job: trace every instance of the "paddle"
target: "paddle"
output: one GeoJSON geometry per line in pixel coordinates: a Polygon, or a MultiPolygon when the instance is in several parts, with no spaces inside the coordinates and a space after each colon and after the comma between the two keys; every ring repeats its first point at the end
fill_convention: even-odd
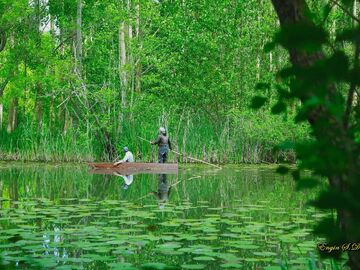
{"type": "MultiPolygon", "coordinates": [[[[185,155],[178,152],[174,150],[169,150],[176,154],[195,161],[209,165],[215,167],[219,169],[223,169],[220,166],[207,162],[206,161],[195,158],[188,156],[185,155]]],[[[149,143],[150,143],[152,142],[148,140],[139,136],[136,136],[140,139],[149,143]]]]}
{"type": "Polygon", "coordinates": [[[113,168],[116,167],[117,167],[121,164],[123,163],[120,163],[116,165],[115,164],[120,157],[122,155],[120,155],[116,158],[115,159],[113,162],[114,164],[113,163],[113,168]]]}

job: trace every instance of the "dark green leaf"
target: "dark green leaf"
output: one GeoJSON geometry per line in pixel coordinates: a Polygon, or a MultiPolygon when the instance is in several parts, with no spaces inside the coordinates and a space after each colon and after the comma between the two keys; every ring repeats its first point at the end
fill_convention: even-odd
{"type": "Polygon", "coordinates": [[[286,104],[282,102],[278,102],[277,104],[272,107],[271,112],[274,114],[280,114],[280,113],[285,111],[286,109],[286,104]]]}
{"type": "Polygon", "coordinates": [[[285,166],[281,165],[276,169],[277,174],[278,173],[284,175],[288,173],[289,172],[289,168],[285,166]]]}
{"type": "Polygon", "coordinates": [[[314,206],[323,209],[351,209],[352,204],[351,202],[345,194],[334,189],[328,189],[330,190],[322,191],[320,194],[317,199],[314,200],[309,203],[314,206]]]}
{"type": "MultiPolygon", "coordinates": [[[[338,225],[333,217],[328,217],[323,219],[315,226],[314,231],[316,234],[327,237],[328,243],[329,244],[340,244],[344,242],[345,242],[345,235],[341,232],[339,224],[338,225]]],[[[336,255],[336,253],[333,253],[332,256],[336,255]]]]}
{"type": "Polygon", "coordinates": [[[270,42],[266,44],[265,44],[264,48],[264,52],[268,53],[275,49],[276,43],[274,42],[270,42]]]}
{"type": "Polygon", "coordinates": [[[300,179],[300,171],[298,170],[296,170],[291,173],[294,180],[297,181],[300,179]]]}
{"type": "Polygon", "coordinates": [[[294,149],[295,147],[295,146],[294,142],[290,141],[285,141],[275,147],[275,150],[281,150],[285,151],[294,149]]]}
{"type": "Polygon", "coordinates": [[[297,180],[297,189],[299,190],[310,189],[315,187],[321,183],[317,180],[317,179],[309,177],[305,177],[297,180]]]}
{"type": "Polygon", "coordinates": [[[256,109],[257,109],[263,106],[267,100],[267,98],[265,97],[257,96],[252,99],[252,101],[251,108],[256,109]]]}
{"type": "Polygon", "coordinates": [[[270,88],[270,84],[268,83],[257,83],[256,85],[256,89],[259,90],[268,90],[270,88]]]}
{"type": "Polygon", "coordinates": [[[336,37],[336,41],[343,41],[358,42],[360,38],[360,29],[358,28],[355,29],[351,28],[352,29],[347,29],[339,33],[336,37]]]}
{"type": "Polygon", "coordinates": [[[354,2],[352,1],[354,0],[340,0],[341,3],[344,7],[345,5],[345,8],[351,9],[350,12],[352,12],[352,8],[353,8],[352,6],[354,2]]]}
{"type": "Polygon", "coordinates": [[[299,24],[288,25],[283,27],[281,31],[275,36],[274,42],[278,43],[287,49],[297,49],[309,52],[314,52],[320,50],[322,45],[326,43],[328,39],[327,33],[324,30],[324,29],[313,24],[305,23],[297,23],[299,24]]]}

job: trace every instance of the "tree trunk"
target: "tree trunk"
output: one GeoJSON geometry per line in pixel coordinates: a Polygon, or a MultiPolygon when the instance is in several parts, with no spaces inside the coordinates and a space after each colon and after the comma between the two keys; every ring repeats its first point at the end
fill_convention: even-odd
{"type": "MultiPolygon", "coordinates": [[[[61,94],[57,113],[58,126],[60,127],[62,125],[63,129],[62,127],[63,134],[66,134],[66,104],[64,104],[64,98],[63,94],[61,94]]],[[[62,25],[60,23],[59,27],[60,51],[61,59],[64,59],[65,53],[64,34],[64,30],[62,25]]],[[[62,73],[61,82],[62,83],[64,83],[64,78],[62,73]]]]}
{"type": "Polygon", "coordinates": [[[55,125],[55,118],[56,120],[55,113],[55,99],[54,95],[51,95],[50,101],[49,116],[49,129],[52,130],[52,129],[55,125]]]}
{"type": "Polygon", "coordinates": [[[72,119],[69,113],[67,108],[65,108],[64,113],[64,122],[63,131],[64,135],[66,135],[69,128],[72,128],[73,124],[72,126],[72,119]]]}
{"type": "MultiPolygon", "coordinates": [[[[305,0],[290,0],[286,1],[282,0],[272,0],[273,5],[279,18],[281,27],[297,23],[314,24],[307,15],[309,11],[305,0]]],[[[329,115],[320,107],[316,107],[310,114],[308,121],[313,128],[315,137],[322,139],[326,138],[327,140],[331,141],[335,144],[333,145],[346,144],[350,141],[345,137],[346,141],[336,141],[329,135],[328,135],[326,130],[322,130],[321,126],[317,125],[317,121],[324,121],[325,119],[329,119],[329,115]]],[[[322,51],[318,51],[310,54],[296,49],[290,49],[289,51],[291,63],[295,66],[306,67],[313,65],[317,61],[324,59],[324,55],[322,51]]],[[[346,236],[346,241],[351,242],[357,242],[358,239],[354,239],[350,232],[351,220],[351,213],[341,210],[337,210],[337,216],[340,223],[340,227],[346,236]]],[[[355,251],[353,252],[348,252],[349,258],[349,264],[352,270],[360,269],[360,253],[355,251]]],[[[332,187],[342,192],[346,192],[344,185],[344,179],[337,177],[329,177],[329,182],[332,187]]],[[[330,101],[336,90],[335,85],[329,84],[327,88],[327,96],[330,101]]],[[[333,129],[343,129],[341,121],[333,124],[333,129]]],[[[313,96],[310,92],[309,95],[301,99],[303,103],[313,96]]]]}
{"type": "Polygon", "coordinates": [[[65,52],[64,39],[64,31],[60,26],[59,31],[60,47],[60,53],[62,60],[64,57],[65,52]]]}
{"type": "Polygon", "coordinates": [[[0,52],[4,50],[6,43],[6,34],[4,30],[0,29],[0,52]]]}
{"type": "Polygon", "coordinates": [[[78,71],[80,75],[82,71],[82,0],[77,0],[77,8],[76,27],[76,38],[75,51],[76,65],[77,71],[78,71]]]}
{"type": "Polygon", "coordinates": [[[55,38],[55,26],[54,17],[52,15],[48,15],[50,16],[50,33],[53,38],[55,38]]]}
{"type": "Polygon", "coordinates": [[[256,63],[256,78],[258,82],[260,79],[260,56],[258,53],[256,63]]]}
{"type": "Polygon", "coordinates": [[[127,87],[130,92],[130,111],[131,113],[133,103],[134,89],[134,85],[135,69],[134,67],[132,46],[133,38],[133,32],[131,8],[131,0],[127,0],[127,7],[129,19],[128,28],[127,52],[128,56],[128,64],[130,67],[130,71],[128,75],[128,87],[127,87]]]}
{"type": "Polygon", "coordinates": [[[15,98],[11,101],[8,114],[7,131],[8,133],[12,133],[15,129],[17,124],[17,104],[17,99],[15,98]]]}
{"type": "Polygon", "coordinates": [[[126,56],[125,32],[125,22],[121,22],[119,28],[119,72],[120,84],[121,106],[121,110],[119,116],[120,119],[119,124],[121,126],[123,122],[124,114],[126,107],[126,98],[127,80],[127,76],[126,65],[127,61],[126,56]]]}
{"type": "MultiPolygon", "coordinates": [[[[142,49],[142,45],[140,31],[140,6],[138,2],[135,6],[136,18],[136,26],[135,30],[138,47],[138,56],[141,51],[142,49]]],[[[137,57],[136,62],[135,66],[136,64],[135,70],[136,68],[135,75],[135,90],[136,92],[140,92],[141,88],[141,77],[142,69],[141,65],[140,56],[139,56],[137,57]]]]}
{"type": "Polygon", "coordinates": [[[42,83],[38,82],[37,87],[37,91],[35,101],[36,120],[37,130],[40,131],[42,125],[42,121],[43,107],[40,99],[39,96],[41,96],[42,92],[42,89],[41,84],[42,83]]]}

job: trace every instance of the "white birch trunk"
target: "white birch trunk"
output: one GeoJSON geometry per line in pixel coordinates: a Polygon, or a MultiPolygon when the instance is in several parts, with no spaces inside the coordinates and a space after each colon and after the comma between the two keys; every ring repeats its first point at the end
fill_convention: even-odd
{"type": "Polygon", "coordinates": [[[82,71],[82,0],[77,0],[77,8],[76,27],[76,41],[75,50],[76,66],[79,73],[82,71]]]}
{"type": "MultiPolygon", "coordinates": [[[[142,49],[142,44],[140,34],[140,6],[138,2],[135,7],[136,19],[136,24],[135,31],[136,35],[137,43],[139,47],[139,51],[143,50],[142,49]]],[[[140,92],[141,88],[141,66],[140,57],[137,57],[136,61],[136,65],[135,70],[136,68],[135,75],[135,91],[140,92]]]]}
{"type": "Polygon", "coordinates": [[[121,106],[121,111],[119,115],[119,132],[121,131],[121,127],[123,122],[125,109],[126,109],[126,96],[127,82],[126,61],[127,63],[126,54],[125,33],[126,29],[125,22],[121,22],[119,28],[119,72],[120,84],[121,106]]]}
{"type": "Polygon", "coordinates": [[[129,21],[128,26],[128,38],[127,42],[128,46],[127,45],[128,59],[128,63],[130,67],[130,71],[128,75],[128,85],[127,89],[130,90],[130,112],[132,109],[133,100],[134,92],[134,87],[135,69],[133,55],[132,49],[133,35],[132,15],[131,12],[131,0],[127,0],[127,5],[129,21]]]}
{"type": "Polygon", "coordinates": [[[16,109],[17,103],[16,99],[13,99],[10,104],[10,106],[8,114],[7,131],[9,133],[13,132],[15,129],[17,122],[17,113],[16,109]]]}
{"type": "Polygon", "coordinates": [[[136,20],[135,33],[137,38],[139,38],[140,30],[140,7],[138,2],[135,6],[136,20]]]}

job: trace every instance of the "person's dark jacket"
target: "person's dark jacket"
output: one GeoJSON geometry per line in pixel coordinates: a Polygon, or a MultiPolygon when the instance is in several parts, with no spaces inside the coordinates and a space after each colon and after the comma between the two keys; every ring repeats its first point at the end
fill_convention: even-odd
{"type": "Polygon", "coordinates": [[[156,144],[160,146],[159,147],[167,145],[171,151],[172,149],[171,143],[169,137],[163,134],[160,134],[157,138],[155,142],[152,144],[156,144]]]}

